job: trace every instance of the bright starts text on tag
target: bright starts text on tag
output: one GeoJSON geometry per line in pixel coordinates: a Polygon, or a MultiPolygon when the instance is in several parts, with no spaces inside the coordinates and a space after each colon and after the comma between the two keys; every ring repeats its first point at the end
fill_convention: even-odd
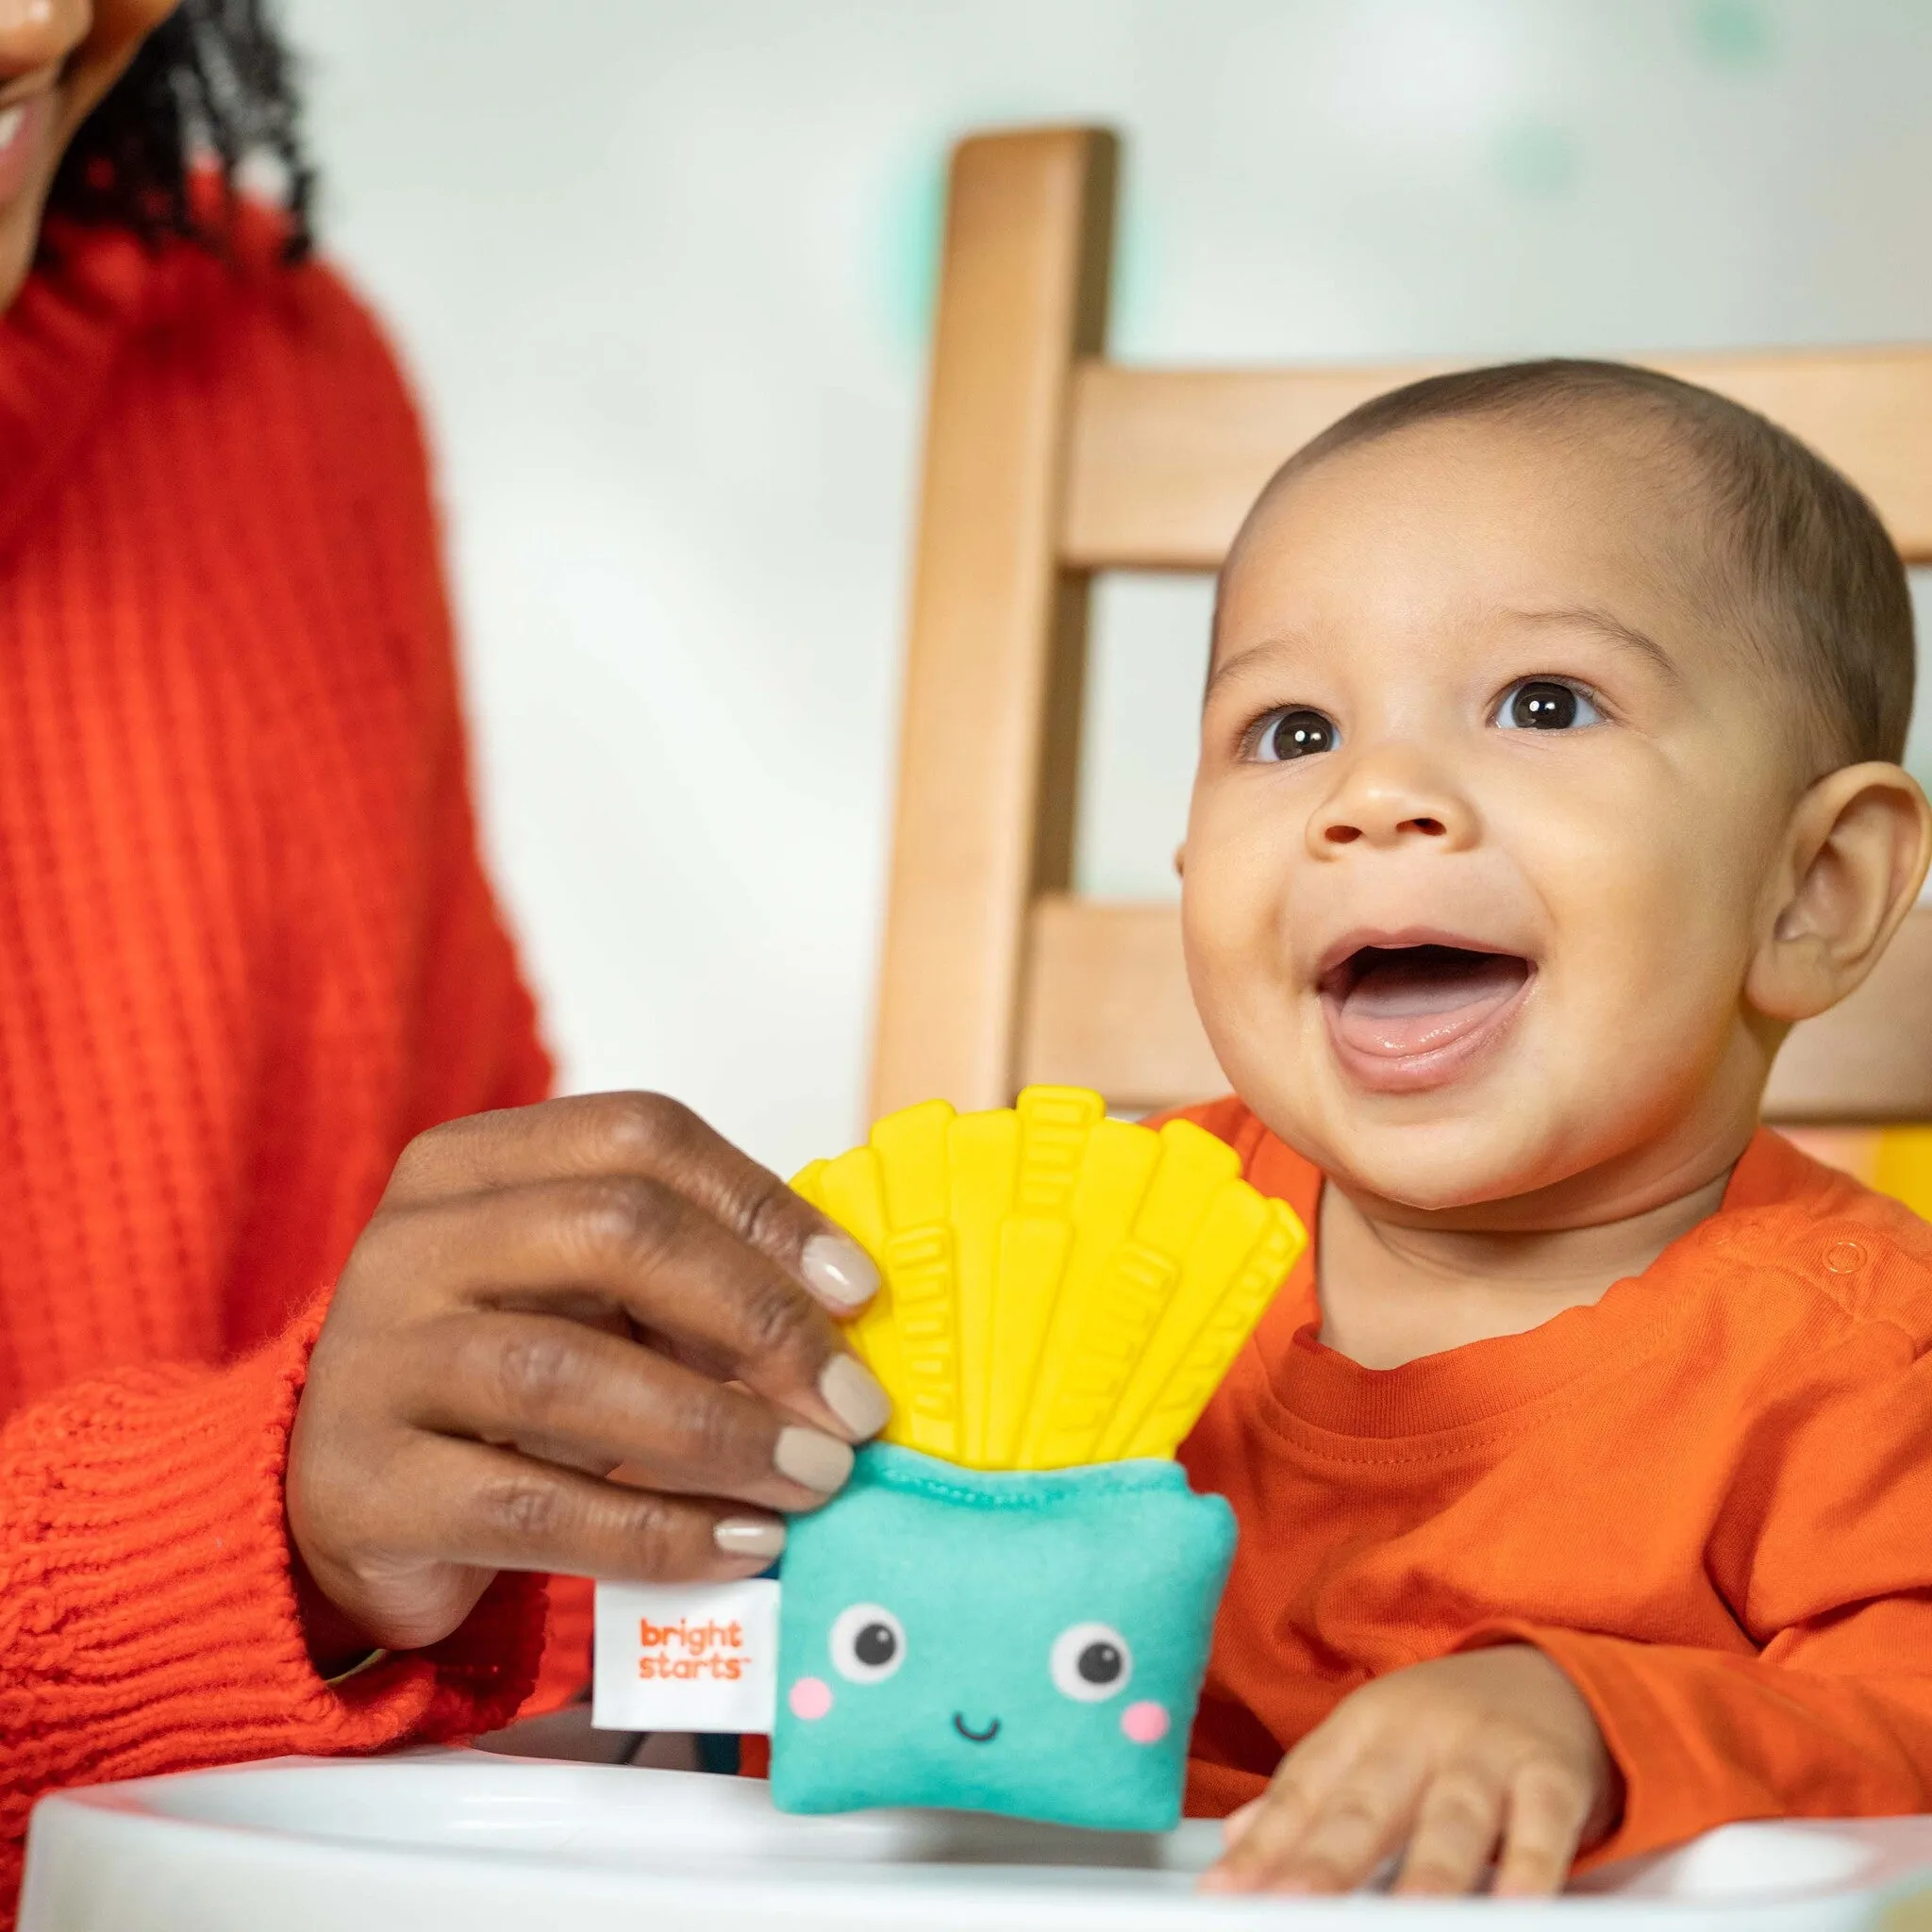
{"type": "Polygon", "coordinates": [[[729,1584],[662,1586],[600,1584],[597,1588],[592,1722],[598,1727],[644,1731],[768,1732],[775,1707],[778,1583],[765,1578],[729,1584]]]}
{"type": "Polygon", "coordinates": [[[684,1680],[707,1676],[740,1681],[746,1666],[744,1624],[739,1618],[724,1624],[711,1619],[696,1624],[682,1617],[673,1624],[658,1624],[646,1617],[639,1619],[639,1677],[647,1680],[655,1677],[684,1680]]]}

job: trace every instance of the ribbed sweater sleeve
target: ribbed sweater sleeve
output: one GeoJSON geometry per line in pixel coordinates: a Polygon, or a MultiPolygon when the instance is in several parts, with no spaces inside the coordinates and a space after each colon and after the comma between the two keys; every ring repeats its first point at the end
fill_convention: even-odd
{"type": "Polygon", "coordinates": [[[539,1578],[502,1578],[451,1640],[328,1687],[308,1659],[291,1575],[281,1494],[288,1445],[321,1305],[408,1137],[455,1115],[540,1099],[550,1079],[531,1001],[477,850],[434,503],[408,388],[361,305],[324,268],[280,269],[266,234],[233,262],[90,230],[67,236],[0,325],[0,1924],[10,1918],[28,1809],[47,1789],[293,1752],[345,1753],[467,1735],[508,1720],[537,1678],[546,1591],[539,1578]]]}
{"type": "Polygon", "coordinates": [[[309,1662],[291,1582],[282,1494],[289,1434],[319,1315],[310,1314],[271,1346],[225,1369],[142,1368],[76,1387],[17,1414],[0,1433],[0,1894],[10,1908],[31,1803],[49,1789],[285,1753],[370,1752],[408,1737],[436,1741],[474,1733],[508,1721],[534,1681],[541,1644],[541,1579],[504,1576],[456,1636],[427,1651],[392,1658],[331,1689],[309,1662]]]}

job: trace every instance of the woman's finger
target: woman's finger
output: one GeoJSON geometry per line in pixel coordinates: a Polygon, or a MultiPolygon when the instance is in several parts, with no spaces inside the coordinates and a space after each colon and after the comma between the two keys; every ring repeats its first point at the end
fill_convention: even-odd
{"type": "Polygon", "coordinates": [[[1474,1761],[1465,1760],[1446,1767],[1430,1780],[1421,1796],[1414,1825],[1394,1889],[1407,1893],[1457,1895],[1473,1890],[1488,1866],[1503,1824],[1505,1795],[1502,1780],[1474,1761]]]}
{"type": "Polygon", "coordinates": [[[363,1272],[381,1281],[433,1283],[436,1297],[461,1306],[582,1315],[591,1302],[622,1310],[633,1323],[787,1408],[856,1441],[874,1435],[891,1413],[883,1389],[846,1346],[835,1322],[791,1277],[664,1184],[624,1174],[541,1182],[389,1212],[352,1260],[343,1284],[353,1293],[363,1272]]]}
{"type": "Polygon", "coordinates": [[[415,1327],[395,1344],[393,1414],[423,1428],[494,1442],[513,1442],[529,1453],[604,1475],[622,1463],[632,1485],[684,1493],[735,1498],[791,1512],[813,1507],[842,1486],[853,1467],[853,1450],[838,1437],[799,1423],[746,1391],[722,1385],[632,1341],[567,1320],[524,1313],[461,1312],[415,1327]]]}
{"type": "Polygon", "coordinates": [[[1592,1798],[1585,1780],[1558,1763],[1541,1758],[1524,1765],[1508,1784],[1503,1842],[1493,1890],[1502,1895],[1547,1895],[1559,1891],[1568,1879],[1592,1798]]]}
{"type": "Polygon", "coordinates": [[[876,1266],[857,1242],[680,1103],[652,1092],[618,1092],[570,1097],[532,1107],[471,1116],[432,1129],[410,1143],[399,1160],[384,1198],[384,1207],[406,1207],[554,1180],[625,1175],[659,1182],[802,1285],[835,1313],[848,1313],[867,1302],[880,1286],[876,1266]]]}
{"type": "Polygon", "coordinates": [[[421,1432],[399,1454],[395,1481],[386,1486],[387,1506],[370,1512],[356,1561],[370,1574],[379,1574],[389,1554],[486,1570],[518,1570],[597,1576],[612,1580],[675,1582],[728,1579],[752,1575],[766,1568],[784,1548],[784,1524],[777,1516],[723,1499],[675,1496],[616,1484],[524,1457],[509,1449],[421,1432]]]}

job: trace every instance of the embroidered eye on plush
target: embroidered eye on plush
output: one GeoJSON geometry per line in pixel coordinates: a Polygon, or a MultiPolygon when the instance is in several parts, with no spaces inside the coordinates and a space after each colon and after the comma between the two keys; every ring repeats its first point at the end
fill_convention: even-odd
{"type": "Polygon", "coordinates": [[[906,1634],[898,1617],[878,1604],[861,1603],[848,1607],[834,1620],[829,1636],[829,1649],[834,1667],[844,1677],[858,1683],[878,1683],[891,1676],[902,1665],[906,1652],[906,1634]]]}
{"type": "Polygon", "coordinates": [[[1125,1639],[1116,1630],[1103,1623],[1083,1623],[1070,1626],[1054,1641],[1048,1664],[1055,1687],[1066,1696],[1083,1702],[1101,1702],[1124,1690],[1132,1674],[1132,1655],[1125,1639]]]}

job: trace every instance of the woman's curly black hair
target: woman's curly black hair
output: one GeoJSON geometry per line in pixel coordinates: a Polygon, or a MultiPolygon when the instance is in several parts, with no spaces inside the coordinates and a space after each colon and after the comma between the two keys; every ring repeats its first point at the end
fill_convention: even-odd
{"type": "Polygon", "coordinates": [[[231,202],[244,163],[267,161],[289,219],[287,256],[297,260],[309,251],[312,176],[302,143],[299,99],[291,58],[273,21],[270,0],[185,0],[146,40],[124,75],[78,130],[58,170],[50,196],[49,210],[92,225],[124,225],[152,242],[181,236],[221,248],[219,204],[212,221],[207,197],[192,192],[192,178],[211,164],[231,202]]]}

